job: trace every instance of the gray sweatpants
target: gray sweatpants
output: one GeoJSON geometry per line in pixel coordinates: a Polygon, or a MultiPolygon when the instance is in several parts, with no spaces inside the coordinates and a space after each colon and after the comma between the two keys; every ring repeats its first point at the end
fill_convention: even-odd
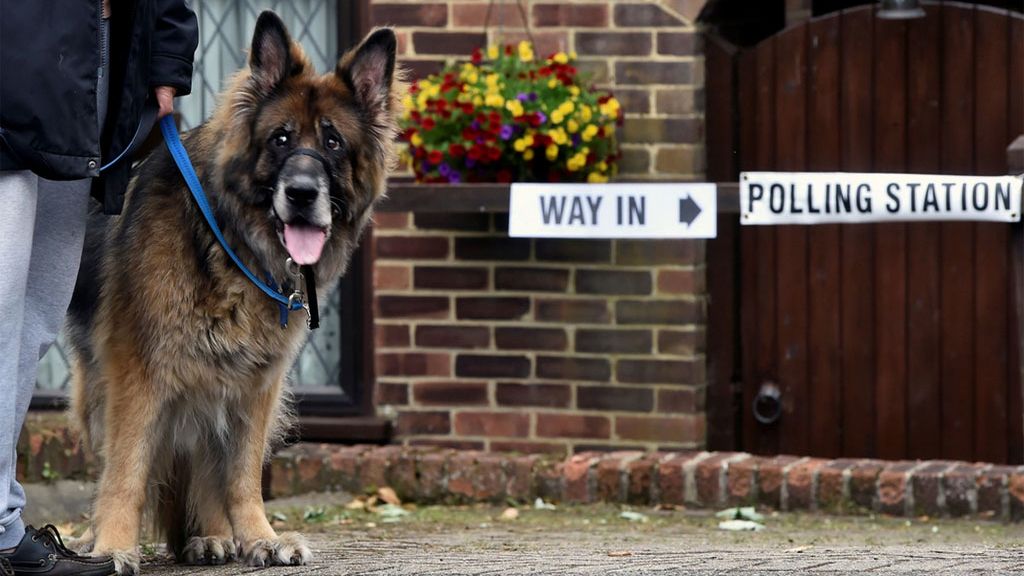
{"type": "Polygon", "coordinates": [[[4,325],[0,335],[0,549],[16,546],[25,532],[20,511],[26,504],[24,491],[15,478],[16,456],[15,449],[35,385],[38,362],[54,341],[61,327],[73,290],[81,258],[88,207],[90,181],[53,182],[43,179],[28,171],[0,172],[0,321],[4,325]]]}

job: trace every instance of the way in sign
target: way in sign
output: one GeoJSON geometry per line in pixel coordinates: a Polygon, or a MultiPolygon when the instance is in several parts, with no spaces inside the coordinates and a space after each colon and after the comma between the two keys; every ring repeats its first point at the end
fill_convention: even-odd
{"type": "MultiPolygon", "coordinates": [[[[601,205],[606,200],[606,195],[598,194],[568,197],[564,195],[542,195],[538,197],[543,225],[592,226],[600,226],[601,205]]],[[[645,196],[623,195],[614,195],[614,221],[616,225],[646,225],[647,216],[645,196]]]]}

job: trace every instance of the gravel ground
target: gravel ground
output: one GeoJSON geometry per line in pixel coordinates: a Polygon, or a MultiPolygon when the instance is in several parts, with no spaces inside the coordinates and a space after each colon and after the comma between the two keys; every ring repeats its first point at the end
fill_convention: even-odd
{"type": "MultiPolygon", "coordinates": [[[[311,574],[324,575],[478,575],[577,574],[581,575],[702,574],[1019,574],[1024,573],[1024,526],[977,520],[896,519],[866,515],[841,517],[812,514],[766,514],[763,532],[727,532],[718,529],[718,520],[706,512],[598,506],[537,510],[530,506],[519,507],[517,519],[503,520],[504,507],[406,507],[408,513],[392,519],[379,512],[347,508],[350,498],[343,495],[313,495],[270,503],[267,508],[279,530],[298,530],[306,533],[316,558],[310,566],[258,570],[235,564],[218,567],[174,566],[155,549],[147,547],[149,561],[143,565],[143,575],[162,576],[194,575],[213,576],[257,572],[273,575],[311,574]],[[643,514],[643,520],[627,520],[620,516],[626,510],[643,514]]],[[[64,488],[65,496],[89,491],[64,488]]]]}

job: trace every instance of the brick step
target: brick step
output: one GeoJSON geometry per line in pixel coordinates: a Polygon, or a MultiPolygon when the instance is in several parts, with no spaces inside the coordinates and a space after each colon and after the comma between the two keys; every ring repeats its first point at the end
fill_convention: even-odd
{"type": "Polygon", "coordinates": [[[344,490],[357,494],[371,492],[382,486],[391,486],[403,499],[423,503],[503,503],[510,499],[529,502],[538,497],[557,503],[627,503],[637,505],[681,505],[714,509],[734,505],[757,505],[784,511],[799,510],[845,513],[874,512],[898,516],[964,517],[971,516],[1015,521],[1024,517],[1024,467],[948,461],[884,461],[869,459],[823,459],[789,456],[762,457],[732,452],[586,452],[566,458],[419,447],[298,444],[280,452],[272,459],[270,493],[277,498],[317,491],[344,490]]]}

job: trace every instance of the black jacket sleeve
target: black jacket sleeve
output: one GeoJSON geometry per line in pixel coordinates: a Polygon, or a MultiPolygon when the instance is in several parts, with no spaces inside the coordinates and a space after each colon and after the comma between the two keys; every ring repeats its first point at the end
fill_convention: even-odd
{"type": "Polygon", "coordinates": [[[153,34],[150,68],[150,87],[163,86],[175,87],[177,96],[183,96],[191,92],[194,53],[198,44],[198,26],[196,16],[183,0],[155,0],[155,27],[153,34]]]}

